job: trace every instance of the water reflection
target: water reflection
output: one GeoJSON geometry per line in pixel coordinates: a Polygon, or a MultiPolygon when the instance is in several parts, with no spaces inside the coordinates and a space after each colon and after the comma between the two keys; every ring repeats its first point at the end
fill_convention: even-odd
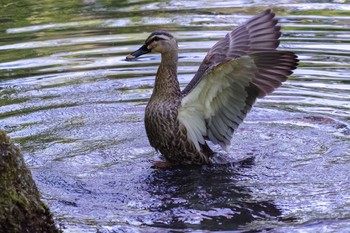
{"type": "Polygon", "coordinates": [[[254,158],[248,158],[238,163],[230,164],[217,164],[212,166],[198,167],[193,167],[189,169],[179,168],[174,168],[166,170],[153,170],[151,174],[146,181],[147,185],[147,190],[153,198],[161,199],[161,203],[149,209],[156,215],[154,222],[149,226],[177,229],[187,229],[185,228],[208,230],[236,230],[254,221],[290,221],[293,219],[281,219],[281,212],[275,204],[271,201],[258,201],[252,197],[248,188],[240,185],[236,182],[245,174],[242,170],[251,168],[254,164],[254,158]]]}

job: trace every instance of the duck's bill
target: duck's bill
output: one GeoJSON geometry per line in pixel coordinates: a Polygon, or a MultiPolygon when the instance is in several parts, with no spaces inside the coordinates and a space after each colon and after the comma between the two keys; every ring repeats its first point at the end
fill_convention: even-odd
{"type": "Polygon", "coordinates": [[[148,46],[144,45],[137,50],[133,52],[126,57],[126,60],[129,61],[134,59],[144,54],[146,54],[152,51],[146,47],[148,46]]]}

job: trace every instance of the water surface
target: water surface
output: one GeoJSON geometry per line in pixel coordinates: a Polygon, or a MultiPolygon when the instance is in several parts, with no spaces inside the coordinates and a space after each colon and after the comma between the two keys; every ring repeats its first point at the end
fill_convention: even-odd
{"type": "Polygon", "coordinates": [[[58,224],[67,232],[165,232],[173,230],[189,232],[271,230],[277,232],[347,232],[350,228],[350,128],[349,124],[350,108],[350,4],[346,1],[281,1],[277,4],[273,1],[118,1],[44,1],[20,0],[15,2],[4,0],[0,5],[0,128],[8,132],[22,150],[45,201],[50,207],[58,224]],[[266,8],[272,8],[277,14],[282,28],[281,49],[294,51],[301,61],[299,67],[286,83],[273,94],[260,100],[236,133],[228,154],[216,147],[221,159],[230,163],[218,163],[211,167],[159,170],[150,167],[159,157],[148,143],[143,124],[144,109],[152,90],[155,74],[161,58],[156,54],[149,54],[133,62],[125,62],[125,56],[139,47],[151,31],[158,29],[168,30],[178,38],[180,55],[179,62],[179,80],[183,87],[190,81],[208,50],[230,30],[266,8]]]}

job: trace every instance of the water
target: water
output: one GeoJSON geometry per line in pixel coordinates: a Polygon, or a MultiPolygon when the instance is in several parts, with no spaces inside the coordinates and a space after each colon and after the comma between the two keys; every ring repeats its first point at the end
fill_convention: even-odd
{"type": "Polygon", "coordinates": [[[344,0],[324,1],[258,1],[110,1],[13,1],[1,0],[0,5],[0,128],[6,131],[21,148],[45,201],[50,207],[58,224],[67,232],[156,232],[179,231],[189,232],[269,230],[273,232],[348,232],[350,228],[350,142],[350,58],[350,3],[344,0]],[[282,30],[281,48],[296,52],[301,61],[299,67],[287,82],[272,95],[260,100],[236,133],[229,154],[215,148],[230,164],[219,163],[212,167],[160,170],[150,168],[158,156],[148,144],[143,124],[144,107],[151,93],[156,70],[160,60],[159,55],[149,54],[133,62],[125,62],[125,55],[139,47],[151,31],[162,28],[171,31],[178,39],[180,48],[179,77],[182,88],[189,82],[209,48],[231,29],[266,8],[273,8],[279,17],[282,30]]]}

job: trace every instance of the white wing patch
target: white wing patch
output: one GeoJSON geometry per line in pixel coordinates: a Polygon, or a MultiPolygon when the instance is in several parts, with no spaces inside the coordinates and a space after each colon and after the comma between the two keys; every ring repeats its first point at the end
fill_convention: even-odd
{"type": "Polygon", "coordinates": [[[199,152],[200,150],[200,144],[205,144],[205,136],[215,144],[220,144],[222,148],[226,150],[229,145],[234,131],[242,121],[245,116],[242,112],[246,104],[246,99],[248,95],[245,89],[255,77],[256,67],[252,58],[247,55],[219,65],[206,72],[195,88],[182,99],[178,114],[178,121],[186,128],[188,139],[192,141],[199,152]]]}
{"type": "Polygon", "coordinates": [[[199,105],[187,104],[186,107],[181,107],[182,110],[179,110],[178,117],[180,123],[183,124],[187,131],[187,136],[189,140],[191,140],[194,144],[197,150],[200,151],[200,147],[199,143],[204,144],[205,142],[204,137],[207,136],[205,119],[204,117],[203,110],[203,106],[199,105]]]}

